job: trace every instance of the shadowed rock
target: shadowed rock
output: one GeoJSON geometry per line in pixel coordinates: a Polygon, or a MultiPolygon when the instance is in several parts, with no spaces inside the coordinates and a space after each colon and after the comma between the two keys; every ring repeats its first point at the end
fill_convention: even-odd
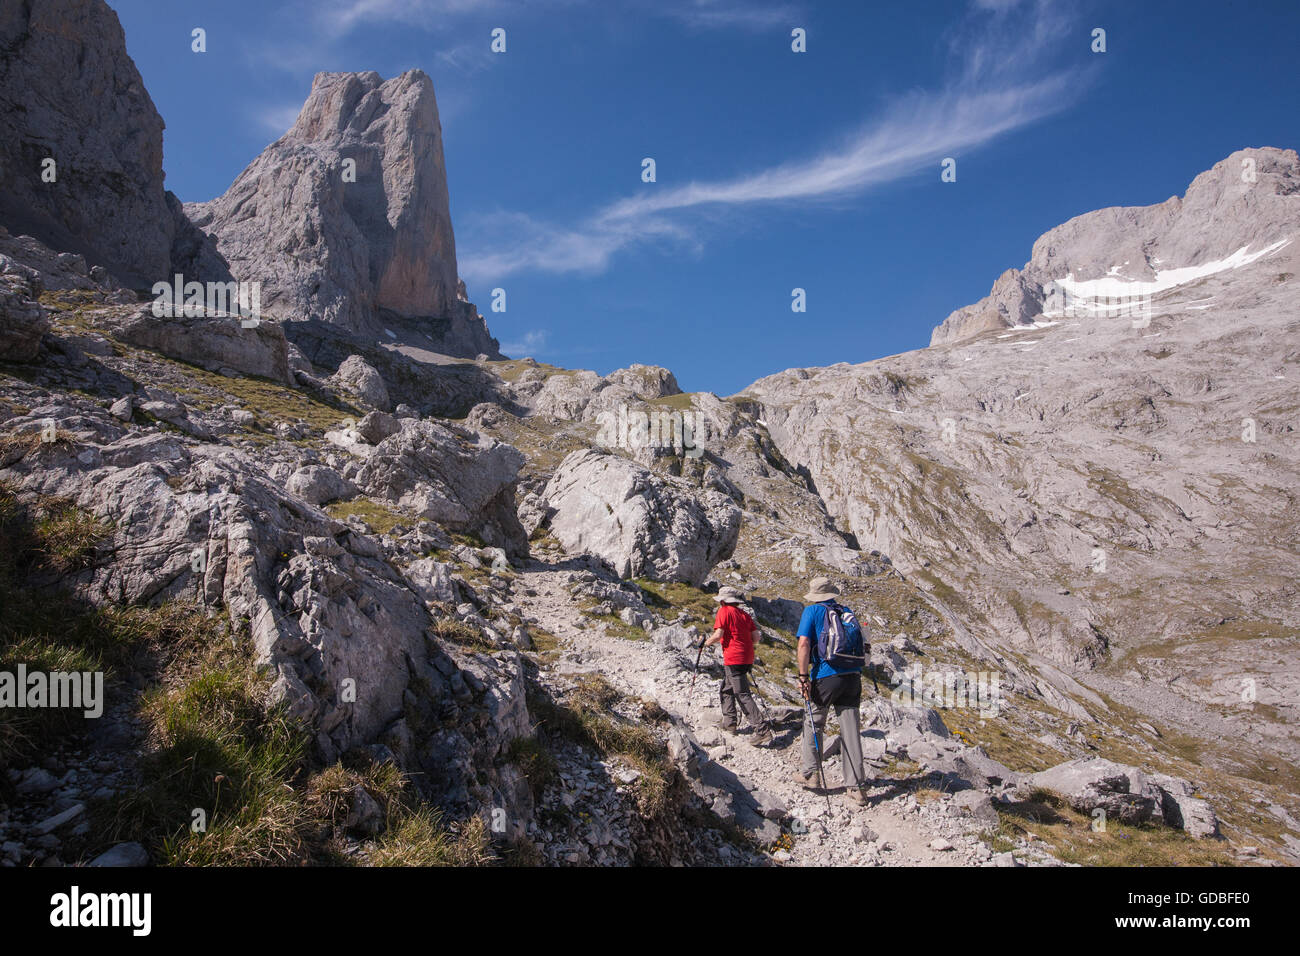
{"type": "Polygon", "coordinates": [[[12,232],[29,234],[57,251],[78,253],[134,287],[144,287],[167,277],[174,224],[166,202],[162,166],[164,125],[127,50],[118,16],[101,0],[32,0],[4,4],[0,11],[0,169],[4,169],[4,187],[0,192],[0,221],[12,232]],[[42,180],[45,161],[53,159],[54,182],[42,180]]]}

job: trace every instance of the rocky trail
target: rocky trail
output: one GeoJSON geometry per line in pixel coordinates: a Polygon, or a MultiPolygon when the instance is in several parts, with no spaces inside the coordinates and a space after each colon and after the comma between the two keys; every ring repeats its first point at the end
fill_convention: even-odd
{"type": "MultiPolygon", "coordinates": [[[[827,793],[805,789],[794,781],[803,713],[795,707],[765,707],[773,728],[773,742],[763,746],[753,744],[747,727],[730,734],[719,727],[718,683],[707,652],[692,690],[693,652],[668,638],[637,640],[611,636],[576,609],[571,588],[584,577],[569,560],[558,564],[533,559],[520,570],[512,596],[524,619],[554,634],[562,649],[558,660],[541,674],[543,682],[562,687],[561,675],[597,673],[625,695],[653,701],[671,717],[670,748],[678,756],[698,747],[703,750],[678,762],[699,767],[693,775],[703,790],[725,790],[714,798],[714,809],[725,817],[728,803],[754,804],[766,817],[751,829],[761,840],[766,837],[773,861],[795,865],[1021,865],[1008,853],[995,854],[978,832],[979,821],[951,805],[951,796],[927,791],[919,801],[915,787],[921,778],[889,770],[884,759],[868,760],[868,805],[860,807],[849,805],[840,777],[838,757],[826,757],[827,793]]],[[[885,756],[885,733],[867,726],[864,750],[885,756]]],[[[871,722],[873,690],[866,689],[863,706],[871,722]]],[[[671,632],[680,630],[669,624],[656,630],[671,632]]]]}

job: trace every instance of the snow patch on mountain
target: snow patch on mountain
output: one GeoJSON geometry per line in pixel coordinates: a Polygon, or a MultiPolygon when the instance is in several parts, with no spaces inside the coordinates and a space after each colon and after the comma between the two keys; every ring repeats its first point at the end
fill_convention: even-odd
{"type": "Polygon", "coordinates": [[[1244,246],[1225,258],[1204,263],[1200,265],[1156,271],[1154,280],[1145,281],[1127,278],[1120,274],[1121,266],[1113,266],[1105,277],[1091,280],[1075,280],[1073,273],[1055,282],[1072,298],[1087,299],[1110,299],[1152,295],[1222,272],[1247,266],[1285,247],[1291,242],[1291,238],[1283,238],[1253,253],[1248,252],[1250,246],[1244,246]]]}

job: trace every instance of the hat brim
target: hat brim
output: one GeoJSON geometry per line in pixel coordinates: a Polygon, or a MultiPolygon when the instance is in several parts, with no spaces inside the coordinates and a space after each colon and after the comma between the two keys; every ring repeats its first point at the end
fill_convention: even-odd
{"type": "Polygon", "coordinates": [[[804,600],[814,603],[819,603],[828,600],[837,599],[841,595],[837,592],[811,592],[804,595],[804,600]]]}
{"type": "Polygon", "coordinates": [[[735,597],[718,595],[720,596],[715,597],[715,603],[724,604],[741,604],[744,600],[744,596],[735,597]]]}

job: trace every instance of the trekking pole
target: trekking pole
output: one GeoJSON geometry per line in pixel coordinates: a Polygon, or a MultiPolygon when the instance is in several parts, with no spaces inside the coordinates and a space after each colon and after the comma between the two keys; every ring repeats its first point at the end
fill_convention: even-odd
{"type": "Polygon", "coordinates": [[[705,640],[701,639],[695,662],[692,679],[690,686],[690,691],[692,692],[695,685],[698,674],[699,665],[703,650],[705,646],[705,640]]]}
{"type": "Polygon", "coordinates": [[[819,783],[827,803],[828,816],[831,812],[831,806],[823,769],[820,737],[814,717],[810,700],[805,698],[806,713],[812,730],[819,783]]]}

